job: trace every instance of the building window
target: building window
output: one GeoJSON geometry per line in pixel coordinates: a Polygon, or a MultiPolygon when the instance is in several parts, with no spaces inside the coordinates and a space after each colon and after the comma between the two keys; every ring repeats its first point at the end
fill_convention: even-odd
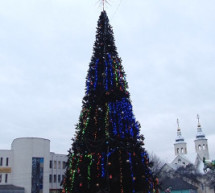
{"type": "Polygon", "coordinates": [[[58,168],[57,167],[57,161],[54,161],[54,169],[58,168]]]}
{"type": "Polygon", "coordinates": [[[0,166],[3,166],[3,157],[1,157],[0,160],[0,166]]]}
{"type": "Polygon", "coordinates": [[[184,153],[184,149],[182,147],[181,149],[181,153],[184,153]]]}
{"type": "Polygon", "coordinates": [[[52,175],[50,173],[49,178],[49,183],[52,183],[52,175]]]}
{"type": "Polygon", "coordinates": [[[56,183],[56,175],[54,175],[54,183],[56,183]]]}
{"type": "Polygon", "coordinates": [[[62,182],[61,181],[61,175],[58,175],[58,183],[62,182]]]}
{"type": "Polygon", "coordinates": [[[48,167],[52,168],[52,160],[50,160],[50,166],[48,167]]]}
{"type": "Polygon", "coordinates": [[[38,193],[43,191],[43,182],[44,166],[44,158],[32,157],[32,171],[31,188],[31,193],[38,193]]]}
{"type": "Polygon", "coordinates": [[[62,175],[62,182],[64,179],[64,175],[62,175]]]}
{"type": "Polygon", "coordinates": [[[2,181],[2,174],[0,174],[0,184],[2,181]]]}
{"type": "Polygon", "coordinates": [[[205,144],[203,144],[203,150],[207,149],[205,148],[205,144]]]}
{"type": "Polygon", "coordinates": [[[6,166],[10,165],[9,164],[9,158],[7,156],[6,161],[6,166]]]}
{"type": "Polygon", "coordinates": [[[67,168],[66,167],[66,163],[67,162],[63,161],[63,169],[67,168]]]}
{"type": "Polygon", "coordinates": [[[5,183],[9,182],[8,181],[8,174],[5,174],[5,183]]]}
{"type": "Polygon", "coordinates": [[[61,163],[62,162],[58,161],[58,169],[61,169],[61,163]]]}
{"type": "Polygon", "coordinates": [[[201,145],[200,146],[199,144],[198,149],[201,150],[201,145]]]}
{"type": "Polygon", "coordinates": [[[177,148],[177,152],[179,155],[180,151],[179,148],[177,148]]]}

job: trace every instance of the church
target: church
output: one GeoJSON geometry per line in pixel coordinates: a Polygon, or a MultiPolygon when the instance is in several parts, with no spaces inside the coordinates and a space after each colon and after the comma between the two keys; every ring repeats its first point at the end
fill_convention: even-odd
{"type": "Polygon", "coordinates": [[[195,139],[194,141],[195,149],[195,160],[191,161],[187,158],[188,153],[187,148],[187,144],[182,134],[181,129],[179,124],[179,120],[177,120],[178,126],[177,131],[177,135],[175,140],[174,147],[175,157],[171,163],[165,163],[162,167],[160,171],[164,177],[162,180],[162,193],[167,192],[171,186],[171,190],[168,192],[176,193],[179,191],[189,193],[211,193],[214,191],[207,184],[207,180],[205,174],[198,178],[198,182],[184,175],[178,175],[176,171],[177,171],[183,167],[189,166],[193,165],[196,170],[197,171],[203,174],[203,166],[204,168],[203,158],[209,161],[209,156],[208,141],[203,131],[199,120],[199,116],[197,114],[198,121],[195,139]]]}
{"type": "Polygon", "coordinates": [[[187,154],[187,144],[182,135],[181,129],[179,125],[179,121],[177,119],[178,126],[177,130],[177,134],[174,145],[175,156],[176,156],[172,162],[171,161],[170,166],[174,169],[176,169],[182,166],[186,166],[189,164],[194,164],[195,167],[200,171],[202,170],[203,164],[203,159],[204,157],[207,161],[209,159],[209,155],[208,142],[206,138],[204,133],[203,133],[201,125],[199,120],[199,116],[197,114],[198,122],[196,136],[195,140],[194,140],[196,156],[195,161],[195,163],[191,163],[187,158],[186,156],[187,154]]]}

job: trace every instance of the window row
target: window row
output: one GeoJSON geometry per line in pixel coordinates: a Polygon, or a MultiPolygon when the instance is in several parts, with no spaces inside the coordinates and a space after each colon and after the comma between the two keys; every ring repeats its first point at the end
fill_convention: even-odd
{"type": "Polygon", "coordinates": [[[178,148],[177,149],[177,154],[183,153],[181,154],[185,153],[186,155],[187,151],[186,148],[180,148],[182,149],[178,148]]]}
{"type": "MultiPolygon", "coordinates": [[[[5,178],[4,176],[4,183],[7,183],[8,181],[8,174],[4,174],[5,178]]],[[[3,174],[0,174],[0,184],[3,183],[3,174]]]]}
{"type": "Polygon", "coordinates": [[[64,177],[64,175],[60,176],[62,175],[55,175],[57,174],[51,175],[50,173],[49,178],[49,183],[61,183],[61,182],[64,177]]]}
{"type": "Polygon", "coordinates": [[[54,161],[50,160],[50,168],[59,169],[65,169],[66,167],[66,162],[64,161],[60,162],[62,161],[54,161]]]}
{"type": "Polygon", "coordinates": [[[203,144],[202,146],[200,145],[198,145],[198,150],[206,150],[207,146],[208,145],[203,144]]]}
{"type": "MultiPolygon", "coordinates": [[[[4,166],[4,158],[2,157],[0,157],[0,166],[4,166]]],[[[9,159],[8,156],[5,160],[5,166],[9,166],[9,159]]]]}

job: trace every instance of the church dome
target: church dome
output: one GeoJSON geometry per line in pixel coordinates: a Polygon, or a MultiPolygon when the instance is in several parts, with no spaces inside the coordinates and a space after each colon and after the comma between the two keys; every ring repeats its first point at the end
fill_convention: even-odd
{"type": "Polygon", "coordinates": [[[197,130],[196,139],[205,139],[205,135],[202,131],[201,125],[199,121],[199,115],[197,115],[198,123],[197,130]]]}
{"type": "Polygon", "coordinates": [[[178,135],[175,140],[177,142],[184,142],[184,138],[180,135],[178,135]]]}

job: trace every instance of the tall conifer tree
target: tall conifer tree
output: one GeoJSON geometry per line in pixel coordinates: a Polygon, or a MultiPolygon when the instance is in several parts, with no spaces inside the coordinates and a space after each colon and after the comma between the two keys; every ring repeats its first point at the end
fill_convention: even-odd
{"type": "Polygon", "coordinates": [[[63,184],[65,193],[146,193],[153,192],[154,186],[152,174],[149,167],[149,161],[147,153],[143,147],[143,142],[144,138],[140,133],[140,125],[135,119],[132,109],[125,73],[116,49],[112,28],[109,23],[109,20],[105,11],[102,11],[98,21],[96,37],[93,54],[90,64],[86,80],[86,92],[83,101],[82,109],[76,129],[76,135],[73,141],[72,147],[69,151],[67,167],[63,184]]]}

